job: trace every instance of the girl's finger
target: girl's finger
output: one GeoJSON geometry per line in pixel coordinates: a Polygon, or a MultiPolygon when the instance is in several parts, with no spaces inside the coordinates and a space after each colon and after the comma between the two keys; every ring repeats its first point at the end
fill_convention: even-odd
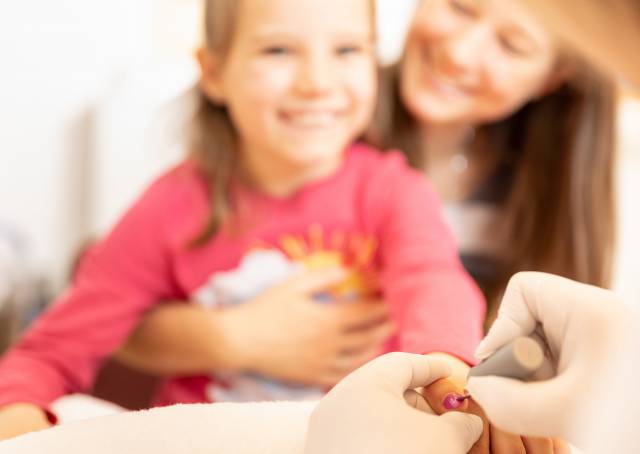
{"type": "Polygon", "coordinates": [[[382,320],[389,318],[390,313],[388,305],[383,303],[373,303],[369,301],[360,301],[362,302],[342,303],[332,307],[336,309],[334,315],[339,318],[340,325],[345,329],[352,330],[357,330],[378,323],[382,320]]]}
{"type": "Polygon", "coordinates": [[[326,290],[341,283],[348,276],[348,272],[344,268],[337,267],[311,271],[305,271],[289,279],[276,288],[280,291],[286,291],[297,294],[312,295],[326,290]]]}
{"type": "Polygon", "coordinates": [[[404,398],[408,405],[419,410],[430,414],[435,415],[435,413],[426,400],[420,393],[412,389],[405,391],[404,398]]]}
{"type": "Polygon", "coordinates": [[[468,401],[466,400],[459,402],[455,400],[455,396],[464,396],[465,392],[462,386],[449,378],[445,378],[436,381],[423,389],[422,393],[432,409],[438,414],[442,414],[451,411],[466,411],[468,407],[468,401]]]}
{"type": "Polygon", "coordinates": [[[569,445],[565,441],[558,439],[552,439],[554,454],[572,454],[573,451],[569,445]]]}
{"type": "Polygon", "coordinates": [[[467,412],[479,416],[483,421],[483,432],[481,436],[473,446],[469,452],[469,454],[487,454],[491,452],[491,425],[484,411],[473,399],[469,399],[467,412]]]}
{"type": "Polygon", "coordinates": [[[527,454],[528,452],[520,436],[502,431],[492,425],[490,429],[491,449],[492,454],[527,454]]]}
{"type": "Polygon", "coordinates": [[[388,320],[368,328],[344,333],[340,343],[341,349],[345,354],[357,354],[366,350],[379,349],[381,344],[387,340],[396,332],[397,328],[394,322],[388,320]]]}
{"type": "Polygon", "coordinates": [[[317,385],[328,390],[333,387],[346,377],[350,373],[332,371],[328,371],[322,374],[317,377],[317,385]]]}
{"type": "Polygon", "coordinates": [[[554,447],[552,438],[528,437],[522,437],[522,441],[524,445],[527,454],[554,454],[554,447]]]}
{"type": "Polygon", "coordinates": [[[333,364],[332,369],[337,373],[343,373],[348,374],[361,367],[383,353],[382,348],[385,341],[396,331],[396,326],[391,322],[383,324],[364,334],[355,341],[351,339],[351,348],[343,348],[333,364]]]}
{"type": "Polygon", "coordinates": [[[380,347],[377,347],[366,350],[355,355],[343,356],[337,359],[332,369],[339,374],[348,374],[363,366],[377,357],[382,353],[380,347]]]}

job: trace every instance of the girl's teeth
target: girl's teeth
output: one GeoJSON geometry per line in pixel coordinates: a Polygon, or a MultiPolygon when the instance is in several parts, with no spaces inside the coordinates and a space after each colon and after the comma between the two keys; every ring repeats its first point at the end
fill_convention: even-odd
{"type": "Polygon", "coordinates": [[[289,121],[295,125],[311,127],[312,126],[325,126],[331,124],[335,119],[335,115],[328,113],[317,113],[303,113],[293,114],[289,115],[289,121]]]}

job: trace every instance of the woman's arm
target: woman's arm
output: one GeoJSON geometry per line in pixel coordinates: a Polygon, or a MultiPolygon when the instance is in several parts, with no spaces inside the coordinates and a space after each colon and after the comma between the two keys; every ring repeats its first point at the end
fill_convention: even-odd
{"type": "Polygon", "coordinates": [[[210,310],[194,304],[175,302],[163,305],[150,312],[136,329],[125,345],[116,353],[116,358],[129,366],[154,375],[165,376],[190,375],[208,373],[214,370],[238,371],[243,367],[242,358],[234,349],[233,333],[238,331],[233,326],[233,319],[225,310],[210,310]]]}
{"type": "Polygon", "coordinates": [[[388,306],[382,301],[353,301],[343,304],[320,304],[311,296],[345,280],[346,272],[340,269],[329,269],[302,273],[240,305],[214,310],[183,303],[166,304],[149,312],[117,357],[130,366],[155,374],[174,376],[208,373],[215,371],[249,371],[280,380],[325,387],[333,386],[344,376],[371,358],[362,353],[378,349],[395,328],[387,319],[388,306]]]}

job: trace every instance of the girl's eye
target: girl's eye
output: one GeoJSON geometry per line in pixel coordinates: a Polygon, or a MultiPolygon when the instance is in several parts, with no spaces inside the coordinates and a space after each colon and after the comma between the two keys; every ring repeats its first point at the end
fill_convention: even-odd
{"type": "Polygon", "coordinates": [[[503,36],[499,38],[501,46],[509,53],[515,56],[523,57],[529,55],[531,52],[530,46],[528,46],[524,43],[519,40],[508,37],[503,36]]]}
{"type": "Polygon", "coordinates": [[[479,12],[478,10],[472,2],[468,0],[449,0],[449,4],[452,10],[462,15],[467,17],[474,18],[478,16],[479,12]]]}
{"type": "Polygon", "coordinates": [[[287,55],[291,53],[290,49],[284,46],[271,46],[263,49],[262,52],[263,54],[273,56],[282,56],[287,55]]]}

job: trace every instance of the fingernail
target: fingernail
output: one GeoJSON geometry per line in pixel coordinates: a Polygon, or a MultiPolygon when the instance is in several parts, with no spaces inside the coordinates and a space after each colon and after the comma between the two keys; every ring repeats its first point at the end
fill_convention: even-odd
{"type": "Polygon", "coordinates": [[[445,396],[443,400],[443,405],[445,409],[450,410],[454,410],[459,408],[463,405],[465,396],[458,394],[454,393],[450,393],[445,396]]]}

